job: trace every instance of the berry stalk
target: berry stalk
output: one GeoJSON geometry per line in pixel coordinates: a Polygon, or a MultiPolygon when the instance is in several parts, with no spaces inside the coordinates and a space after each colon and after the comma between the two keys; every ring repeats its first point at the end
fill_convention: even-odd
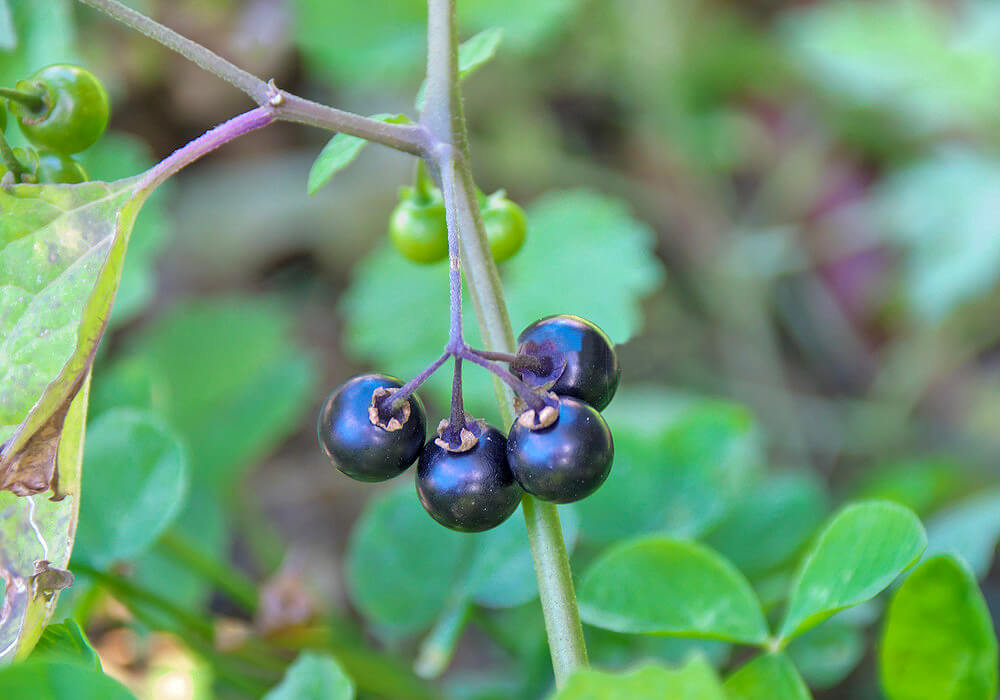
{"type": "MultiPolygon", "coordinates": [[[[455,0],[428,0],[428,59],[426,105],[420,122],[434,141],[452,146],[454,150],[454,211],[451,215],[457,219],[458,241],[466,279],[486,350],[509,353],[514,352],[514,337],[503,296],[500,280],[490,251],[469,163],[468,140],[458,81],[455,0]]],[[[557,687],[562,687],[574,670],[587,665],[587,654],[565,545],[556,505],[537,501],[526,494],[522,503],[539,589],[557,687]]],[[[498,404],[506,428],[513,424],[514,414],[511,390],[497,381],[498,404]]],[[[475,362],[471,355],[464,358],[475,362]]]]}

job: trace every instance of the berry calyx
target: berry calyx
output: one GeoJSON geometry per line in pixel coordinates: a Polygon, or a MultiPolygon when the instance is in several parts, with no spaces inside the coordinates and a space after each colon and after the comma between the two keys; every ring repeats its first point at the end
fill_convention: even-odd
{"type": "Polygon", "coordinates": [[[402,405],[390,413],[385,408],[385,398],[403,385],[397,378],[378,374],[366,374],[354,378],[335,389],[323,404],[318,421],[318,434],[322,448],[338,470],[355,479],[367,482],[382,481],[396,476],[404,471],[416,460],[422,449],[426,435],[426,417],[422,404],[416,394],[410,395],[402,405]]]}
{"type": "Polygon", "coordinates": [[[491,252],[496,262],[502,262],[512,257],[518,252],[525,242],[527,227],[526,219],[523,211],[519,205],[507,198],[504,190],[499,190],[486,199],[482,212],[483,221],[491,252]]]}
{"type": "Polygon", "coordinates": [[[520,378],[531,386],[549,389],[558,395],[574,397],[585,401],[599,411],[604,409],[612,400],[619,382],[621,370],[613,344],[608,337],[597,325],[577,316],[564,314],[547,317],[532,323],[520,333],[518,355],[534,359],[534,364],[513,362],[511,368],[520,378]]]}
{"type": "Polygon", "coordinates": [[[479,532],[491,529],[501,524],[517,509],[523,494],[507,463],[507,441],[501,432],[482,421],[467,421],[465,430],[475,434],[476,440],[472,446],[461,451],[443,446],[451,443],[445,439],[445,433],[439,429],[440,437],[427,443],[418,462],[416,485],[418,496],[424,508],[439,523],[451,529],[463,532],[479,532]]]}
{"type": "Polygon", "coordinates": [[[99,79],[91,72],[79,66],[68,64],[55,64],[41,69],[30,78],[16,82],[16,90],[2,93],[8,100],[10,110],[18,119],[22,132],[35,145],[58,153],[71,154],[84,150],[95,143],[106,129],[110,111],[108,95],[99,79]]]}
{"type": "Polygon", "coordinates": [[[404,187],[401,191],[401,199],[390,216],[388,227],[390,238],[397,249],[404,257],[421,264],[429,264],[445,259],[448,254],[447,224],[444,204],[439,192],[433,190],[424,195],[414,192],[412,188],[404,187]]]}
{"type": "Polygon", "coordinates": [[[557,503],[569,503],[585,498],[597,490],[607,478],[613,462],[614,450],[611,432],[600,413],[586,402],[570,397],[560,397],[558,415],[547,423],[531,409],[523,412],[511,427],[507,443],[507,458],[512,472],[524,490],[542,500],[557,503]]]}

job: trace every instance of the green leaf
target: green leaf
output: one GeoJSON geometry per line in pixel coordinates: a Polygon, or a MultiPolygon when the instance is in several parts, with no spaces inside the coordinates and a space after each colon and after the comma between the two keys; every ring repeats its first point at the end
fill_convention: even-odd
{"type": "Polygon", "coordinates": [[[663,533],[686,538],[698,536],[717,523],[744,494],[758,475],[763,461],[759,428],[750,413],[742,406],[717,400],[682,396],[657,388],[622,387],[605,414],[615,438],[615,462],[611,477],[598,492],[578,504],[584,537],[592,542],[609,543],[640,534],[663,533]]]}
{"type": "Polygon", "coordinates": [[[928,697],[937,700],[991,700],[996,697],[998,684],[998,655],[997,642],[988,608],[971,571],[952,556],[937,556],[924,562],[910,574],[897,591],[888,609],[879,659],[882,686],[890,700],[921,700],[928,697]]]}
{"type": "Polygon", "coordinates": [[[840,621],[838,615],[830,620],[810,630],[793,640],[786,649],[786,653],[811,688],[821,690],[836,686],[859,664],[866,652],[866,643],[862,628],[857,624],[847,620],[840,621]]]}
{"type": "Polygon", "coordinates": [[[725,700],[726,696],[712,666],[701,657],[694,657],[681,668],[672,669],[653,663],[647,663],[632,670],[620,673],[611,673],[589,668],[577,669],[568,679],[564,688],[551,696],[549,700],[618,700],[625,697],[631,700],[662,700],[667,697],[688,700],[725,700]]]}
{"type": "Polygon", "coordinates": [[[992,564],[1000,533],[1000,489],[993,489],[975,495],[940,512],[928,521],[928,537],[927,554],[950,553],[957,555],[966,562],[980,579],[986,576],[992,564]]]}
{"type": "MultiPolygon", "coordinates": [[[[523,518],[519,511],[497,528],[481,534],[463,534],[446,529],[432,520],[419,503],[411,484],[372,497],[352,531],[347,554],[347,586],[355,604],[372,621],[394,634],[412,634],[428,626],[444,610],[463,600],[472,600],[486,607],[513,607],[537,597],[537,585],[523,518]]],[[[576,519],[571,508],[562,508],[564,537],[570,551],[576,539],[576,519]]]]}
{"type": "Polygon", "coordinates": [[[903,288],[909,304],[924,318],[937,322],[961,304],[977,298],[994,288],[1000,273],[1000,241],[987,205],[1000,187],[1000,161],[970,148],[951,147],[940,149],[928,157],[892,174],[877,188],[873,205],[888,239],[903,251],[903,288]]]}
{"type": "MultiPolygon", "coordinates": [[[[109,321],[109,327],[116,327],[132,319],[152,302],[157,287],[155,263],[169,236],[168,216],[165,203],[170,191],[169,180],[149,196],[136,220],[129,239],[128,253],[124,260],[120,282],[109,321]]],[[[79,155],[78,159],[85,167],[91,179],[109,182],[144,171],[155,164],[150,147],[138,137],[119,132],[108,132],[96,144],[79,155]]]]}
{"type": "Polygon", "coordinates": [[[100,672],[82,665],[58,661],[41,660],[27,662],[0,669],[0,698],[30,698],[34,700],[135,700],[135,696],[117,681],[100,672]]]}
{"type": "Polygon", "coordinates": [[[806,77],[848,109],[886,114],[900,133],[921,134],[974,127],[994,122],[1000,102],[996,88],[1000,81],[1000,68],[991,52],[978,49],[956,30],[953,18],[964,13],[950,13],[931,4],[897,0],[882,3],[842,2],[819,4],[785,15],[782,36],[794,63],[806,77]],[[873,34],[873,25],[884,29],[873,34]]]}
{"type": "MultiPolygon", "coordinates": [[[[308,177],[307,189],[309,194],[313,195],[322,187],[338,172],[349,165],[360,153],[363,148],[368,144],[368,140],[346,134],[338,133],[326,144],[313,164],[308,177]]],[[[403,114],[377,114],[370,118],[383,122],[394,124],[407,124],[411,123],[409,118],[403,114]]]]}
{"type": "Polygon", "coordinates": [[[929,512],[954,493],[960,485],[961,465],[952,459],[943,457],[917,457],[883,464],[866,470],[863,477],[852,489],[853,497],[860,499],[882,499],[895,501],[920,514],[929,512]]]}
{"type": "Polygon", "coordinates": [[[55,661],[81,664],[102,672],[100,659],[83,632],[74,620],[67,620],[59,624],[51,624],[46,627],[30,658],[33,661],[43,659],[47,661],[55,661]]]}
{"type": "MultiPolygon", "coordinates": [[[[307,60],[318,72],[336,81],[350,85],[400,83],[413,77],[426,61],[426,8],[424,4],[403,0],[383,0],[377,3],[331,3],[324,0],[295,0],[295,37],[307,60]]],[[[513,50],[523,52],[540,45],[555,32],[564,28],[571,15],[581,3],[577,0],[471,0],[458,5],[458,26],[476,31],[492,28],[502,30],[513,50]]]]}
{"type": "Polygon", "coordinates": [[[580,590],[580,607],[582,618],[590,624],[615,631],[637,634],[664,634],[759,644],[767,639],[767,628],[758,600],[747,582],[731,564],[710,550],[698,544],[655,537],[628,540],[600,556],[584,575],[580,590]]]}
{"type": "Polygon", "coordinates": [[[102,382],[110,382],[117,389],[144,375],[152,377],[152,385],[135,392],[124,392],[137,402],[133,407],[150,409],[162,416],[187,444],[191,474],[198,474],[198,485],[227,500],[232,495],[231,485],[249,466],[298,428],[316,388],[315,360],[295,340],[294,316],[273,299],[233,297],[178,303],[144,329],[144,334],[123,351],[118,362],[102,374],[95,389],[95,411],[126,403],[128,399],[101,389],[102,382]]]}
{"type": "Polygon", "coordinates": [[[646,224],[635,219],[624,202],[586,189],[548,193],[528,206],[528,238],[522,249],[506,266],[505,290],[515,331],[544,316],[570,312],[584,317],[600,326],[615,343],[623,343],[642,329],[641,299],[656,289],[663,279],[663,269],[653,253],[656,237],[646,224]],[[558,254],[558,265],[553,265],[552,256],[558,254]],[[598,275],[602,283],[594,284],[594,275],[598,275]]]}
{"type": "MultiPolygon", "coordinates": [[[[623,202],[586,191],[551,193],[528,207],[528,240],[517,256],[502,265],[510,316],[516,330],[548,314],[569,312],[585,317],[602,327],[616,343],[623,343],[639,330],[641,323],[640,299],[658,285],[664,273],[652,250],[656,239],[647,226],[631,218],[623,202]],[[552,250],[559,250],[560,265],[550,265],[552,250]],[[591,276],[600,275],[601,285],[590,284],[591,276]]],[[[341,300],[346,326],[345,340],[349,351],[400,377],[414,376],[438,356],[447,338],[448,279],[446,265],[419,266],[408,262],[389,245],[382,245],[354,268],[353,282],[341,300]]],[[[493,382],[484,371],[470,371],[465,378],[467,409],[481,417],[496,416],[493,382]]],[[[450,395],[450,378],[441,371],[420,391],[438,396],[445,405],[450,395]]],[[[463,305],[467,342],[478,344],[478,330],[471,302],[463,305]]]]}
{"type": "Polygon", "coordinates": [[[187,458],[178,439],[163,422],[150,414],[128,409],[117,409],[103,414],[90,424],[85,452],[80,521],[74,558],[103,569],[117,562],[135,557],[145,552],[174,520],[184,503],[188,485],[187,458]]]}
{"type": "Polygon", "coordinates": [[[281,683],[266,694],[263,700],[352,700],[355,696],[355,685],[332,656],[304,651],[288,669],[281,683]]]}
{"type": "Polygon", "coordinates": [[[765,574],[788,561],[807,541],[822,521],[829,508],[829,497],[821,480],[807,472],[791,472],[771,476],[754,487],[744,491],[744,496],[725,520],[704,539],[705,543],[727,558],[748,577],[754,578],[765,574]]]}
{"type": "MultiPolygon", "coordinates": [[[[0,551],[5,555],[0,566],[0,591],[4,595],[0,606],[0,663],[25,658],[31,651],[56,607],[59,596],[59,586],[35,586],[36,562],[48,561],[55,574],[67,568],[77,525],[78,503],[84,436],[90,383],[88,374],[67,413],[58,449],[58,459],[60,466],[60,487],[65,496],[61,501],[53,501],[43,494],[19,498],[10,492],[0,492],[0,551]]],[[[49,583],[71,584],[71,577],[49,583]]]]}
{"type": "Polygon", "coordinates": [[[804,682],[795,667],[785,655],[779,652],[763,654],[741,667],[725,681],[725,691],[729,700],[810,700],[811,696],[804,682]]]}
{"type": "Polygon", "coordinates": [[[833,516],[801,562],[791,592],[780,635],[783,640],[788,640],[821,622],[839,610],[859,604],[875,596],[885,588],[903,571],[917,560],[926,546],[926,536],[918,518],[906,507],[887,501],[871,501],[849,505],[833,516]]]}
{"type": "MultiPolygon", "coordinates": [[[[495,28],[482,31],[460,45],[458,52],[458,60],[459,80],[462,81],[492,59],[495,55],[503,36],[503,29],[495,28]]],[[[415,102],[416,109],[422,112],[424,107],[426,84],[426,78],[419,88],[415,102]]]]}
{"type": "Polygon", "coordinates": [[[120,277],[125,249],[135,217],[151,189],[142,176],[113,183],[92,182],[74,186],[20,185],[0,192],[0,206],[6,217],[0,232],[0,442],[0,487],[22,495],[45,492],[56,480],[56,453],[65,412],[91,366],[120,277]]]}

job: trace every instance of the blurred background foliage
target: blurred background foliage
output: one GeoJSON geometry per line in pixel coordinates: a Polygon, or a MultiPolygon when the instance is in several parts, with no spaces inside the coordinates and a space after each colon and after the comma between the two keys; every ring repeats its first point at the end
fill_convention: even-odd
{"type": "MultiPolygon", "coordinates": [[[[502,270],[515,329],[546,313],[575,312],[600,324],[620,346],[624,384],[608,414],[618,448],[613,476],[597,496],[562,511],[577,573],[606,546],[628,536],[659,531],[699,539],[726,556],[749,578],[769,610],[779,611],[796,556],[834,506],[853,497],[891,498],[914,508],[928,524],[931,551],[957,551],[972,564],[995,613],[1000,594],[992,557],[1000,531],[997,422],[1000,418],[1000,5],[986,0],[856,2],[763,0],[460,0],[463,36],[494,26],[504,29],[498,57],[465,84],[475,175],[486,192],[502,187],[529,211],[529,243],[502,270]]],[[[413,267],[386,244],[385,220],[413,168],[408,158],[375,146],[313,197],[305,195],[309,166],[328,136],[297,126],[279,125],[241,140],[182,173],[142,211],[93,381],[77,559],[94,570],[63,595],[62,609],[86,626],[106,668],[144,698],[236,696],[275,684],[287,659],[239,655],[264,644],[293,649],[321,630],[364,692],[387,697],[418,696],[407,671],[428,629],[447,641],[449,619],[472,619],[441,685],[457,698],[537,698],[548,691],[550,669],[520,516],[487,535],[466,538],[439,528],[420,510],[409,482],[371,489],[336,474],[317,449],[314,422],[319,402],[341,381],[367,367],[409,377],[435,357],[446,337],[446,269],[413,267]],[[368,648],[388,649],[395,670],[373,674],[368,648]]],[[[130,4],[292,91],[363,113],[413,111],[424,55],[424,5],[416,0],[133,0],[130,4]]],[[[94,178],[132,175],[247,105],[242,94],[147,40],[67,0],[8,0],[9,17],[0,17],[0,83],[7,85],[50,62],[72,58],[97,71],[112,91],[113,133],[82,157],[94,178]]],[[[819,698],[878,698],[872,648],[879,601],[843,613],[792,643],[790,654],[819,698]]],[[[696,647],[721,668],[733,662],[726,644],[629,637],[588,627],[592,660],[610,669],[647,657],[681,661],[696,647]]],[[[490,380],[473,373],[467,400],[476,413],[497,421],[490,380]]],[[[431,416],[446,414],[445,378],[423,392],[431,416]]]]}

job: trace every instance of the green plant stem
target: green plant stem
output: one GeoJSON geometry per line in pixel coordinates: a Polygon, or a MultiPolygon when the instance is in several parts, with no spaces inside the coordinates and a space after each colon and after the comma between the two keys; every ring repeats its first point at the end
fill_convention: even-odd
{"type": "Polygon", "coordinates": [[[16,102],[25,106],[34,112],[41,112],[45,107],[45,101],[39,94],[8,88],[0,87],[0,98],[4,98],[16,102]]]}
{"type": "Polygon", "coordinates": [[[190,570],[210,581],[251,614],[255,613],[258,601],[257,587],[246,577],[236,570],[199,551],[182,535],[169,529],[158,541],[158,548],[190,570]]]}
{"type": "Polygon", "coordinates": [[[106,13],[114,19],[178,53],[202,68],[222,78],[248,95],[260,106],[273,108],[274,118],[315,126],[324,129],[356,136],[416,155],[424,152],[424,131],[411,125],[386,123],[317,103],[279,89],[271,82],[264,81],[201,45],[115,0],[78,0],[83,3],[106,13]]]}
{"type": "Polygon", "coordinates": [[[436,678],[444,672],[454,655],[459,640],[470,618],[472,604],[465,598],[449,606],[439,618],[431,631],[422,642],[414,666],[415,673],[423,678],[436,678]]]}
{"type": "MultiPolygon", "coordinates": [[[[446,166],[455,168],[454,184],[462,264],[486,351],[514,353],[514,338],[495,264],[490,253],[470,167],[467,133],[458,81],[455,0],[428,0],[428,41],[427,98],[420,122],[440,147],[428,146],[431,165],[440,173],[443,155],[452,162],[446,166]]],[[[571,572],[556,505],[537,501],[527,494],[522,503],[537,578],[557,687],[562,687],[573,670],[587,664],[587,654],[573,586],[571,572]]],[[[507,386],[495,379],[499,408],[506,428],[514,421],[513,395],[507,386]]]]}

